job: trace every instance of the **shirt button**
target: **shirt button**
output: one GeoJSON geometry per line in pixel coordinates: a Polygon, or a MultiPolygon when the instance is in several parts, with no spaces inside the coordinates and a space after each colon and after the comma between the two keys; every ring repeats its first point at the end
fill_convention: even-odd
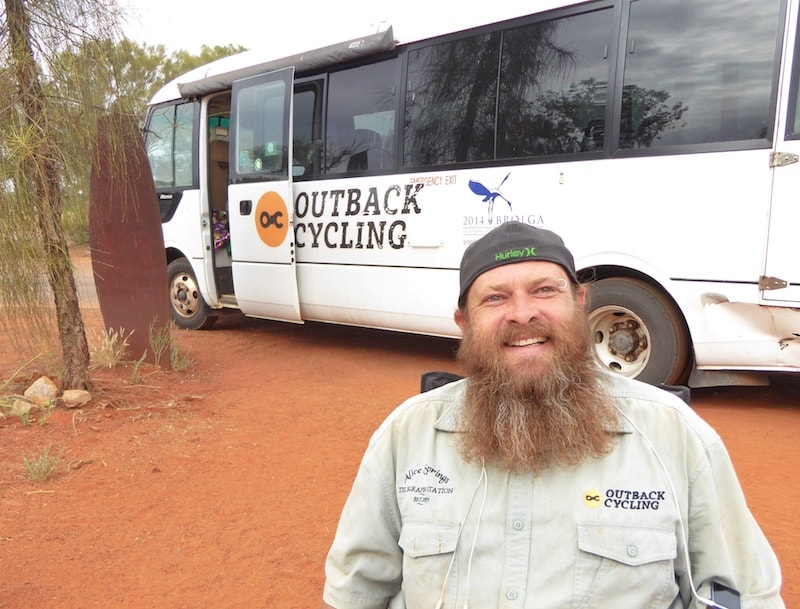
{"type": "Polygon", "coordinates": [[[516,591],[514,590],[508,590],[506,594],[507,599],[511,600],[515,600],[516,599],[518,595],[516,591]]]}
{"type": "Polygon", "coordinates": [[[521,520],[515,520],[513,523],[513,528],[518,531],[522,530],[524,527],[524,522],[521,520]]]}
{"type": "Polygon", "coordinates": [[[634,545],[629,545],[627,549],[627,553],[629,557],[634,558],[638,555],[638,548],[634,545]]]}

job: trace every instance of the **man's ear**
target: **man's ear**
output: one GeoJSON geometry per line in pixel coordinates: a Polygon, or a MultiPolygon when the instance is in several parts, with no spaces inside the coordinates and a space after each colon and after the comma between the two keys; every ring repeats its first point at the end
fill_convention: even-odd
{"type": "Polygon", "coordinates": [[[578,285],[575,290],[575,297],[578,303],[582,307],[586,306],[588,292],[586,287],[583,285],[578,285]]]}
{"type": "Polygon", "coordinates": [[[454,314],[454,320],[463,333],[468,322],[467,316],[461,308],[457,308],[454,314]]]}

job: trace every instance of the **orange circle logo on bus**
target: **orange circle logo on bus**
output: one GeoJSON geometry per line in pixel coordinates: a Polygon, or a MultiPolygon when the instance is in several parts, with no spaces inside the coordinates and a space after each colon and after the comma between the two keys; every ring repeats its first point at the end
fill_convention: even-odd
{"type": "Polygon", "coordinates": [[[281,196],[273,190],[262,195],[257,204],[255,214],[256,229],[261,240],[269,247],[278,247],[285,241],[289,227],[289,216],[287,207],[281,196]]]}

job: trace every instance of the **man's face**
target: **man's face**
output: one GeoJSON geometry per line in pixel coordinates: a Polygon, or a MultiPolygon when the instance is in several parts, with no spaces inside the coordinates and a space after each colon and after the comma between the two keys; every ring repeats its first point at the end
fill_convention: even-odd
{"type": "Polygon", "coordinates": [[[527,261],[495,267],[477,277],[468,292],[464,308],[456,312],[455,321],[463,331],[469,330],[477,341],[496,353],[508,370],[522,376],[538,376],[546,372],[557,356],[561,340],[575,330],[572,323],[575,319],[576,307],[583,308],[587,292],[581,285],[573,290],[565,270],[560,265],[545,261],[527,261]]]}
{"type": "Polygon", "coordinates": [[[454,315],[464,334],[458,353],[458,360],[470,378],[462,413],[461,452],[468,460],[493,462],[515,471],[529,470],[538,472],[554,465],[569,466],[606,453],[613,445],[613,437],[606,430],[616,424],[616,412],[602,385],[591,351],[589,326],[584,308],[586,288],[573,288],[561,265],[542,261],[527,261],[497,267],[479,276],[469,290],[464,307],[454,315]]]}

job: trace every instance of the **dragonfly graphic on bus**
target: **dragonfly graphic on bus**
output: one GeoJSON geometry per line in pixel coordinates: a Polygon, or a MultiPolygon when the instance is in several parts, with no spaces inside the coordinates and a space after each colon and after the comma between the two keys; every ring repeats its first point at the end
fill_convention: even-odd
{"type": "Polygon", "coordinates": [[[476,180],[469,180],[468,184],[471,191],[476,194],[483,197],[482,202],[488,202],[488,208],[487,210],[489,218],[489,224],[492,224],[492,217],[493,207],[496,199],[499,198],[506,202],[510,211],[512,208],[512,203],[501,193],[499,189],[503,185],[510,175],[510,171],[503,179],[498,186],[492,189],[488,188],[482,183],[476,180]]]}

